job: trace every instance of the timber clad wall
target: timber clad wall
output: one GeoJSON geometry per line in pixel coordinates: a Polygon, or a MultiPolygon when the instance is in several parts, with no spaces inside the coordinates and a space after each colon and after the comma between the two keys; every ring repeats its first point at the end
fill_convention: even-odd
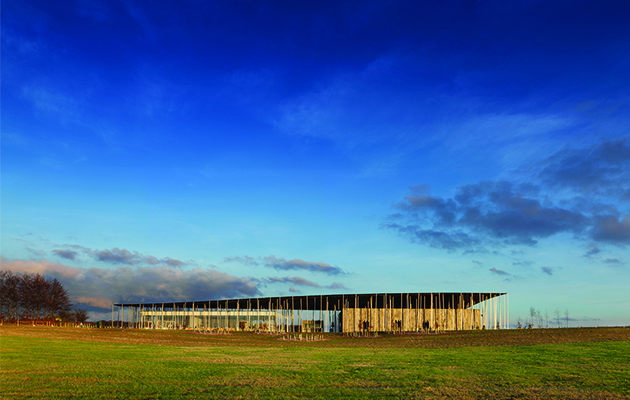
{"type": "Polygon", "coordinates": [[[343,311],[343,332],[360,332],[365,329],[371,332],[396,331],[420,331],[427,327],[431,330],[467,330],[484,328],[481,316],[481,310],[477,309],[396,309],[362,309],[348,308],[343,311]]]}

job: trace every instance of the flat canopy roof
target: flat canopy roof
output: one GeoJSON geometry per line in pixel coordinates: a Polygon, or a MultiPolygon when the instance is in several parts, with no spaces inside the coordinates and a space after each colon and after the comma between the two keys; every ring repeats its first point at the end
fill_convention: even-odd
{"type": "Polygon", "coordinates": [[[363,308],[367,307],[378,308],[436,308],[466,308],[492,298],[507,294],[505,293],[488,293],[442,292],[440,293],[379,293],[345,294],[311,295],[226,299],[156,302],[122,303],[115,303],[114,306],[131,307],[139,307],[143,308],[157,306],[167,309],[201,309],[205,308],[212,309],[286,309],[301,310],[340,309],[345,302],[347,308],[363,308]]]}

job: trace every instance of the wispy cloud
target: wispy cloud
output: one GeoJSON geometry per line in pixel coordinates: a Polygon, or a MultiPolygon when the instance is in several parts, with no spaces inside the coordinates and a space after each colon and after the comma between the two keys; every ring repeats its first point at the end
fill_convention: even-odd
{"type": "Polygon", "coordinates": [[[584,256],[587,257],[600,253],[601,251],[599,247],[596,243],[590,243],[585,247],[587,247],[587,251],[584,256]]]}
{"type": "Polygon", "coordinates": [[[299,286],[304,286],[316,288],[339,289],[348,289],[342,283],[334,282],[329,285],[321,285],[317,283],[298,276],[292,277],[287,276],[285,277],[279,277],[271,277],[263,278],[262,281],[268,283],[284,283],[291,284],[299,286]]]}
{"type": "Polygon", "coordinates": [[[75,260],[77,255],[78,255],[78,252],[70,250],[53,250],[53,254],[54,254],[62,258],[64,258],[70,260],[75,260]]]}
{"type": "Polygon", "coordinates": [[[493,274],[503,276],[511,276],[511,274],[503,270],[498,269],[493,267],[488,270],[493,274]]]}
{"type": "Polygon", "coordinates": [[[113,264],[135,265],[144,263],[152,265],[164,264],[173,267],[181,267],[188,264],[182,261],[168,257],[160,258],[151,255],[147,255],[134,251],[130,251],[125,249],[121,249],[116,247],[111,249],[95,250],[79,245],[65,245],[65,247],[69,247],[75,250],[54,249],[53,253],[60,257],[71,260],[75,260],[80,252],[85,255],[97,261],[113,264]]]}
{"type": "Polygon", "coordinates": [[[552,274],[553,276],[553,268],[544,266],[542,268],[541,266],[541,271],[546,274],[551,276],[552,274]]]}
{"type": "Polygon", "coordinates": [[[37,109],[48,114],[54,115],[62,120],[63,122],[70,121],[76,122],[77,116],[78,102],[71,96],[60,91],[39,86],[28,85],[22,88],[22,94],[23,98],[31,103],[37,109]]]}
{"type": "Polygon", "coordinates": [[[534,264],[534,262],[530,261],[516,261],[511,264],[514,266],[519,266],[528,267],[534,264]]]}
{"type": "Polygon", "coordinates": [[[243,256],[227,257],[223,260],[227,262],[238,262],[247,265],[259,266],[260,265],[278,270],[300,270],[318,273],[323,273],[329,275],[335,275],[344,274],[344,272],[341,268],[322,262],[305,261],[300,259],[287,260],[283,258],[278,258],[273,255],[266,257],[257,257],[243,256]]]}
{"type": "MultiPolygon", "coordinates": [[[[496,108],[491,111],[476,98],[448,90],[434,80],[418,80],[413,86],[414,96],[409,96],[409,84],[401,84],[399,73],[410,68],[417,68],[417,62],[426,62],[428,54],[438,50],[432,48],[421,55],[405,56],[390,54],[378,57],[354,70],[345,70],[313,86],[311,90],[302,92],[281,102],[277,109],[271,112],[276,128],[288,135],[331,140],[343,149],[372,148],[385,144],[389,153],[395,153],[395,157],[388,158],[383,154],[379,157],[392,164],[413,157],[418,149],[423,149],[439,147],[441,152],[459,152],[466,147],[468,153],[474,153],[471,149],[485,150],[489,147],[498,152],[534,136],[544,136],[565,129],[575,123],[571,118],[547,112],[517,112],[496,108]]],[[[424,43],[417,48],[433,47],[424,43]]]]}
{"type": "Polygon", "coordinates": [[[544,183],[555,188],[569,189],[575,192],[591,196],[597,195],[609,198],[626,199],[630,185],[630,139],[621,138],[617,140],[605,141],[591,147],[574,149],[569,148],[560,151],[536,165],[539,171],[538,175],[544,183]]]}

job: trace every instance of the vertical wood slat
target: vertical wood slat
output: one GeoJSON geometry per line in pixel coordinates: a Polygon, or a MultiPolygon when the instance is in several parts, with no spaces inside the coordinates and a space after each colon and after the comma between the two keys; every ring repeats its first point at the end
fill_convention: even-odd
{"type": "MultiPolygon", "coordinates": [[[[415,293],[411,293],[353,294],[346,300],[342,293],[334,306],[329,295],[319,295],[320,302],[318,307],[316,296],[300,296],[300,307],[291,307],[287,298],[278,297],[275,304],[272,298],[258,298],[258,321],[253,321],[251,299],[227,299],[224,304],[216,300],[204,302],[203,310],[199,309],[198,302],[172,304],[168,311],[165,303],[112,304],[112,325],[126,328],[181,329],[185,326],[195,329],[213,327],[212,318],[217,317],[219,329],[229,330],[234,317],[236,330],[241,330],[241,300],[247,307],[247,327],[257,326],[262,330],[287,332],[300,326],[301,331],[306,330],[314,332],[343,331],[355,332],[362,331],[361,320],[369,332],[399,330],[403,332],[424,330],[426,321],[430,329],[446,330],[495,329],[510,329],[509,298],[507,293],[452,293],[415,293]],[[298,313],[299,324],[291,323],[298,313]],[[209,307],[216,304],[216,313],[209,307]],[[114,310],[116,306],[118,313],[117,319],[114,310]],[[312,307],[309,297],[313,297],[312,307]]],[[[291,296],[293,304],[295,299],[291,296]]]]}

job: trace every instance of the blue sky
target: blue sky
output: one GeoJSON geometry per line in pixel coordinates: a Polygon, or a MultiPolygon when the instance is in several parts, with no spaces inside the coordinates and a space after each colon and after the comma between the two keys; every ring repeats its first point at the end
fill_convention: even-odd
{"type": "Polygon", "coordinates": [[[574,325],[630,325],[630,233],[630,5],[622,2],[323,2],[160,2],[106,1],[43,2],[10,0],[2,5],[2,268],[20,272],[39,272],[60,278],[76,302],[100,319],[115,301],[152,301],[276,295],[292,293],[486,291],[510,293],[512,323],[528,314],[531,306],[548,313],[568,309],[574,325]]]}

